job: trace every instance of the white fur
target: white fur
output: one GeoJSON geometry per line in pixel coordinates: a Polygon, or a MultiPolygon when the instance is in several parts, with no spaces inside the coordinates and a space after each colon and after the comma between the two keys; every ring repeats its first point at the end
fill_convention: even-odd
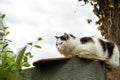
{"type": "MultiPolygon", "coordinates": [[[[86,55],[94,56],[92,55],[96,56],[96,58],[98,57],[104,59],[108,59],[108,61],[106,61],[106,65],[107,63],[110,67],[114,68],[119,66],[119,51],[117,46],[115,45],[114,49],[113,50],[113,54],[111,58],[109,60],[108,57],[108,51],[104,52],[101,45],[100,46],[99,39],[96,37],[90,37],[93,39],[94,43],[91,42],[84,44],[81,43],[79,38],[75,38],[75,39],[72,37],[68,37],[70,38],[66,41],[64,41],[59,38],[58,38],[56,42],[57,46],[56,46],[59,52],[65,56],[65,57],[69,57],[83,55],[85,54],[86,55]]],[[[108,40],[102,39],[103,41],[107,41],[108,40]]]]}

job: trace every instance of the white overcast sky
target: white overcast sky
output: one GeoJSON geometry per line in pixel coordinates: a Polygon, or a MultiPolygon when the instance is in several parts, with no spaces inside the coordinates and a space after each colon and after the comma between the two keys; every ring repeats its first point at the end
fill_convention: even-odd
{"type": "Polygon", "coordinates": [[[6,24],[9,28],[10,34],[8,38],[12,40],[11,47],[14,51],[16,51],[23,46],[28,42],[34,41],[39,37],[41,36],[43,39],[44,40],[39,43],[42,47],[42,49],[33,49],[32,53],[33,51],[34,58],[30,60],[32,62],[40,59],[47,58],[62,57],[56,49],[55,45],[55,41],[56,41],[54,37],[56,35],[61,35],[65,32],[73,34],[78,37],[85,36],[91,36],[95,35],[96,36],[100,36],[100,33],[99,33],[95,24],[94,21],[98,19],[96,17],[93,13],[92,10],[92,6],[89,5],[91,4],[84,5],[83,7],[84,3],[79,3],[78,0],[0,0],[0,12],[6,14],[5,20],[6,24]],[[89,24],[88,25],[86,20],[89,18],[93,19],[93,23],[89,24]]]}

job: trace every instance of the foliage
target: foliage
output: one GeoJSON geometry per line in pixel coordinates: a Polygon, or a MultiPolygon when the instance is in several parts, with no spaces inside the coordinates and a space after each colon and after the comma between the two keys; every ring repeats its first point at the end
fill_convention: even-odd
{"type": "Polygon", "coordinates": [[[23,66],[25,67],[29,67],[30,65],[28,61],[28,58],[32,58],[33,56],[31,52],[32,48],[39,48],[39,49],[42,47],[37,44],[37,43],[43,39],[41,37],[37,39],[37,41],[35,43],[31,42],[27,44],[22,48],[19,50],[17,54],[13,53],[15,52],[9,48],[10,41],[11,43],[12,41],[6,38],[9,33],[10,33],[7,29],[9,28],[4,26],[6,25],[2,22],[5,16],[4,14],[0,14],[0,18],[2,25],[0,25],[0,37],[1,35],[0,39],[1,37],[0,42],[0,80],[2,79],[9,80],[15,80],[15,76],[18,74],[23,75],[21,76],[25,76],[26,75],[22,72],[22,68],[23,66]],[[28,47],[31,47],[30,50],[27,50],[28,47]]]}
{"type": "Polygon", "coordinates": [[[0,80],[15,80],[15,78],[12,72],[5,70],[2,68],[0,68],[0,80]]]}
{"type": "Polygon", "coordinates": [[[119,9],[120,7],[120,1],[118,0],[119,1],[115,0],[77,0],[80,1],[84,1],[86,5],[88,3],[89,3],[94,7],[93,11],[94,13],[99,19],[100,20],[96,21],[96,24],[100,26],[98,26],[98,31],[99,29],[103,37],[104,35],[107,39],[112,33],[111,29],[113,24],[113,22],[112,24],[113,20],[112,16],[116,15],[115,14],[114,11],[116,10],[114,9],[119,9]]]}

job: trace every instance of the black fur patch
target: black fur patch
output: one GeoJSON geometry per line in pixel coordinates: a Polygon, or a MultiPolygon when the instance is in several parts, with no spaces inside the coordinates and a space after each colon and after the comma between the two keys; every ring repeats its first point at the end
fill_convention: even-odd
{"type": "Polygon", "coordinates": [[[115,45],[111,42],[106,42],[107,47],[108,51],[108,57],[111,58],[113,54],[113,52],[115,45]]]}
{"type": "Polygon", "coordinates": [[[112,42],[106,42],[100,39],[99,40],[99,41],[102,47],[104,52],[107,50],[108,50],[108,58],[111,58],[113,54],[113,50],[115,46],[112,42]]]}
{"type": "Polygon", "coordinates": [[[106,43],[106,42],[100,39],[99,40],[99,41],[102,47],[104,52],[107,50],[106,43]]]}
{"type": "Polygon", "coordinates": [[[66,41],[68,40],[63,36],[61,36],[60,39],[66,41]]]}
{"type": "Polygon", "coordinates": [[[69,35],[75,39],[76,37],[73,35],[71,34],[69,35]]]}
{"type": "Polygon", "coordinates": [[[91,42],[94,43],[93,39],[90,37],[82,37],[84,38],[80,38],[81,43],[84,44],[91,42]]]}

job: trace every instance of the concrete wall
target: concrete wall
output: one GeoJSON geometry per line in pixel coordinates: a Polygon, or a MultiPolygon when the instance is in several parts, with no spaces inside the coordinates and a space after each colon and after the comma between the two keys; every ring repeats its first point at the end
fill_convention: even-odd
{"type": "Polygon", "coordinates": [[[96,61],[87,60],[76,58],[72,58],[70,59],[62,60],[51,62],[45,63],[41,65],[37,66],[37,68],[35,67],[28,69],[24,70],[27,75],[27,78],[26,79],[19,77],[17,77],[17,80],[106,80],[105,72],[105,68],[103,63],[96,61]]]}

